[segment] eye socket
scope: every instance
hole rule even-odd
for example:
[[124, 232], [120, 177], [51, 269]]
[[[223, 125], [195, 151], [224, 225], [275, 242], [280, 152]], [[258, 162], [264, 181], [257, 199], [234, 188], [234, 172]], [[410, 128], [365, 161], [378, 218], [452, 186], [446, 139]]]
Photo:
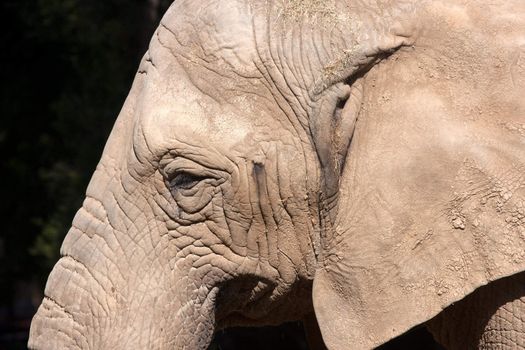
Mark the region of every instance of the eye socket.
[[187, 190], [191, 189], [197, 185], [201, 181], [208, 178], [204, 176], [199, 176], [191, 173], [182, 171], [177, 173], [174, 178], [170, 180], [169, 184], [172, 189], [180, 189]]

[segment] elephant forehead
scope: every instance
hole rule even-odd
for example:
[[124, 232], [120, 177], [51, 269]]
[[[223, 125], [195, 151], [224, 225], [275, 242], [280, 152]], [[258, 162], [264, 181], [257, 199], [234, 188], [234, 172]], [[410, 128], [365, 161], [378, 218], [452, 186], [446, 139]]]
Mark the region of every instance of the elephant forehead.
[[225, 63], [231, 68], [243, 70], [255, 70], [253, 59], [257, 52], [253, 35], [253, 14], [248, 2], [208, 0], [204, 1], [182, 0], [174, 3], [167, 12], [161, 22], [158, 33], [158, 39], [160, 44], [171, 48], [176, 47], [180, 55], [190, 60], [197, 58], [203, 59], [207, 63], [221, 61]]
[[189, 80], [185, 78], [183, 73], [179, 72], [177, 78], [169, 81], [153, 79], [145, 89], [142, 98], [136, 128], [135, 136], [145, 140], [150, 149], [160, 152], [186, 145], [221, 150], [231, 150], [238, 144], [243, 142], [253, 132], [253, 127], [246, 115], [251, 108], [251, 104], [247, 102], [240, 107], [245, 110], [241, 110], [225, 102], [217, 101], [195, 88]]
[[262, 138], [262, 129], [271, 129], [271, 119], [276, 115], [268, 101], [268, 91], [260, 82], [260, 73], [254, 64], [255, 44], [253, 36], [251, 11], [246, 3], [210, 1], [199, 2], [182, 0], [174, 3], [163, 18], [143, 64], [147, 76], [140, 104], [139, 119], [135, 129], [140, 131], [137, 135], [143, 135], [149, 147], [160, 151], [176, 147], [178, 143], [195, 146], [210, 147], [230, 152], [238, 144], [245, 145], [247, 137], [253, 142], [255, 128], [258, 139]]

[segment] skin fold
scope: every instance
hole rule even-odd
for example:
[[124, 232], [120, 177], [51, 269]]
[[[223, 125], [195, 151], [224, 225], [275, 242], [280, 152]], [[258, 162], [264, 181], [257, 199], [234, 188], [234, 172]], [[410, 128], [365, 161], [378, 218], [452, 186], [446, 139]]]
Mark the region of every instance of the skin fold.
[[[525, 5], [519, 1], [318, 1], [314, 0], [248, 1], [178, 0], [171, 6], [154, 35], [86, 193], [86, 197], [61, 248], [62, 257], [49, 276], [44, 300], [32, 322], [29, 349], [206, 349], [216, 329], [232, 326], [261, 326], [304, 318], [313, 345], [330, 349], [371, 349], [429, 320], [432, 331], [447, 346], [461, 348], [458, 338], [469, 336], [469, 347], [513, 349], [525, 346], [518, 336], [492, 342], [504, 332], [522, 332], [521, 320], [508, 325], [493, 319], [522, 318], [520, 282], [501, 283], [499, 279], [524, 272], [525, 142]], [[447, 327], [459, 318], [467, 327], [459, 337]], [[485, 325], [470, 311], [475, 304], [489, 314]], [[516, 306], [504, 306], [517, 299]]]

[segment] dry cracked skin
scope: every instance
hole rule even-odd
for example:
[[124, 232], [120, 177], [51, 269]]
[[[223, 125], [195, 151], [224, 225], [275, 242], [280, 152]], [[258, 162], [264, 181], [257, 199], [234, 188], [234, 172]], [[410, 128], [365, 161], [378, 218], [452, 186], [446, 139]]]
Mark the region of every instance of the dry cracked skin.
[[217, 329], [237, 325], [267, 325], [308, 318], [316, 335], [317, 322], [325, 345], [332, 350], [373, 348], [423, 323], [447, 349], [525, 349], [525, 166], [525, 2], [518, 0], [472, 1], [451, 0], [421, 1], [176, 0], [155, 33], [78, 212], [61, 249], [62, 256], [50, 275], [41, 306], [31, 325], [30, 349], [205, 349]]

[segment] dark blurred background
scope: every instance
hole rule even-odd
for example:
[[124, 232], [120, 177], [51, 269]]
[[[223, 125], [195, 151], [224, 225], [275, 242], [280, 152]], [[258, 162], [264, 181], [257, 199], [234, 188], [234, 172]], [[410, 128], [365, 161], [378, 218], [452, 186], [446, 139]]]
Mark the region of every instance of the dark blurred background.
[[[140, 59], [161, 16], [170, 4], [171, 0], [108, 0], [92, 1], [70, 0], [1, 0], [0, 5], [1, 27], [0, 36], [0, 115], [2, 121], [0, 125], [0, 212], [2, 223], [0, 230], [0, 350], [13, 349], [25, 349], [30, 321], [41, 300], [46, 277], [59, 256], [59, 248], [76, 210], [81, 204], [86, 186], [100, 156], [106, 139], [128, 92]], [[301, 324], [296, 322], [279, 327], [269, 327], [261, 329], [237, 329], [220, 331], [210, 349], [307, 349]], [[412, 335], [389, 344], [385, 349], [428, 349], [432, 339], [425, 331], [415, 330]]]

